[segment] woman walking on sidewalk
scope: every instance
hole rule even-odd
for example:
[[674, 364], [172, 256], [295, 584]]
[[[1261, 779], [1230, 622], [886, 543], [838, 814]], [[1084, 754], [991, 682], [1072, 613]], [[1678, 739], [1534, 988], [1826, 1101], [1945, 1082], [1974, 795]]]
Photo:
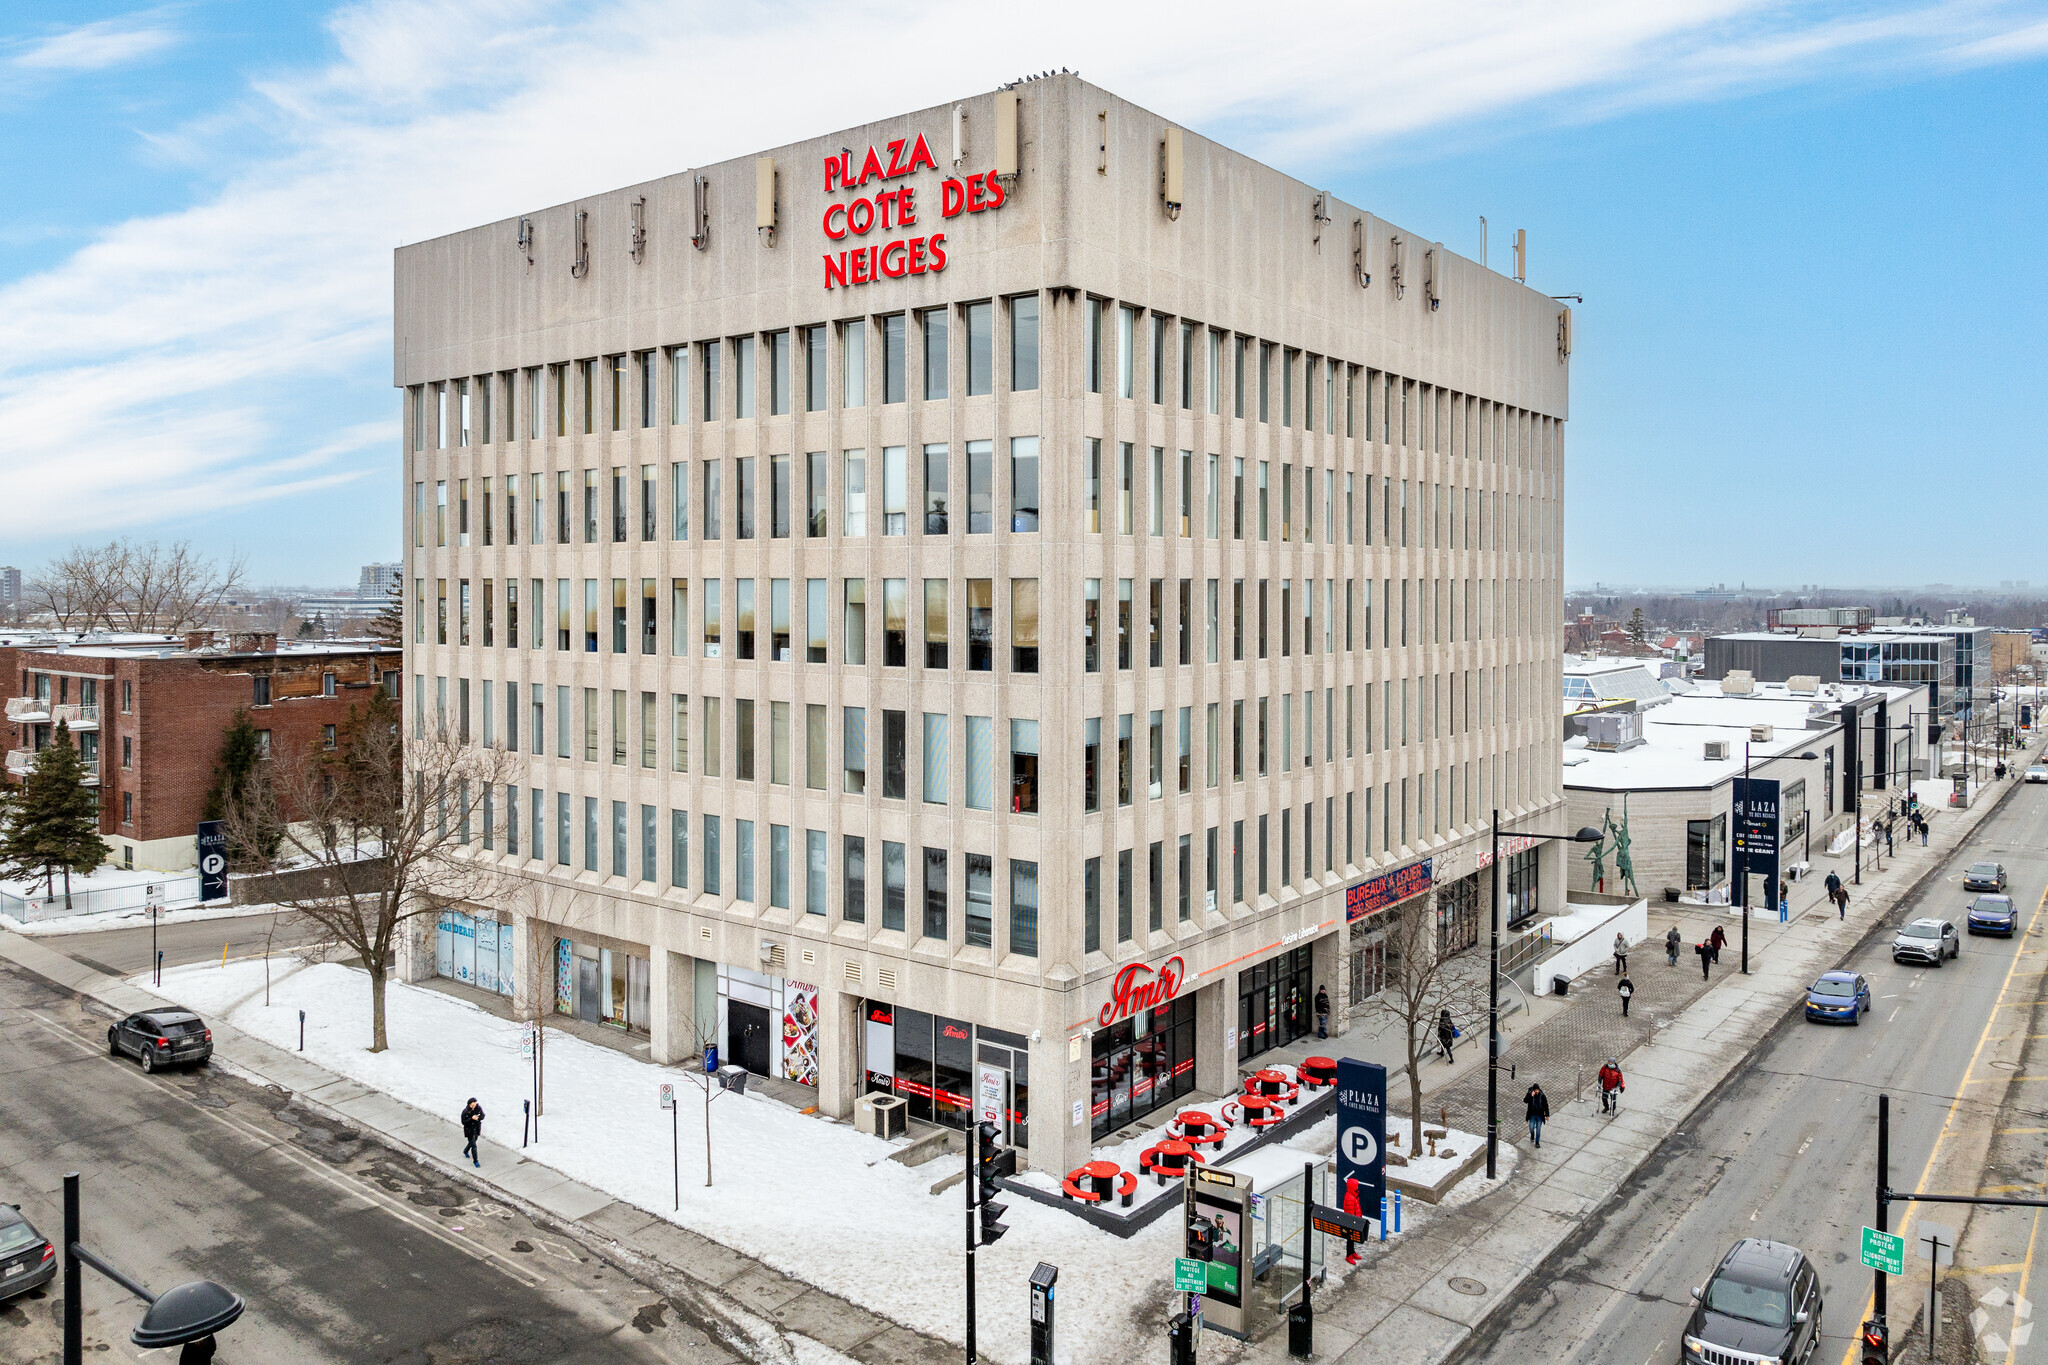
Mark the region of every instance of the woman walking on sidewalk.
[[1539, 1085], [1532, 1083], [1524, 1098], [1526, 1117], [1534, 1147], [1540, 1150], [1542, 1128], [1549, 1115], [1549, 1104], [1546, 1096]]
[[1726, 946], [1727, 936], [1723, 927], [1717, 924], [1714, 928], [1710, 937], [1710, 942], [1713, 961], [1718, 965], [1720, 951]]
[[1634, 990], [1632, 980], [1624, 975], [1616, 985], [1621, 1003], [1623, 1017], [1627, 1019], [1629, 1012], [1629, 1006]]
[[472, 1160], [473, 1166], [480, 1167], [478, 1144], [485, 1114], [476, 1098], [471, 1096], [461, 1113], [460, 1122], [466, 1143], [462, 1153]]
[[1682, 942], [1682, 938], [1678, 927], [1674, 925], [1668, 929], [1665, 941], [1668, 964], [1675, 967], [1679, 954]]
[[1709, 969], [1712, 958], [1712, 948], [1709, 942], [1703, 940], [1695, 946], [1695, 951], [1700, 960], [1703, 980], [1709, 979]]
[[1623, 933], [1617, 931], [1613, 947], [1613, 955], [1615, 963], [1615, 972], [1617, 976], [1625, 975], [1627, 968], [1627, 956], [1629, 945]]

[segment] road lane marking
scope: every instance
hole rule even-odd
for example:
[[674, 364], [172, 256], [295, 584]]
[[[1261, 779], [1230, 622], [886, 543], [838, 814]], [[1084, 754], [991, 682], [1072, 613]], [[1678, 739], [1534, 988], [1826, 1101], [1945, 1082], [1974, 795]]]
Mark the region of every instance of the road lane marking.
[[[1914, 1193], [1924, 1192], [1945, 1141], [1954, 1128], [1957, 1113], [1964, 1102], [1963, 1086], [1959, 1085], [1957, 1093], [1949, 1106], [1918, 1181], [1913, 1188]], [[1965, 1086], [1996, 1023], [1995, 1011], [2003, 1006], [2019, 965], [2019, 958], [2015, 954], [2002, 985], [1998, 999], [1974, 1047], [1964, 1073]], [[1841, 1365], [1857, 1365], [1861, 1345], [1860, 1331], [1851, 1341], [1841, 1360]], [[2033, 933], [2044, 908], [2048, 906], [2048, 887], [2045, 887], [2029, 920], [2028, 934]], [[1909, 1203], [1897, 1230], [1898, 1236], [1905, 1237], [1918, 1207], [1917, 1203]], [[1868, 1320], [1874, 1308], [1874, 1289], [1866, 1292], [1865, 1305], [1857, 1320]], [[2029, 1261], [2032, 1255], [2030, 1240]]]
[[[2020, 1305], [2024, 1303], [2034, 1257], [2040, 1224], [2040, 1209], [2035, 1209], [2027, 1252], [2021, 1269], [2018, 1289], [2015, 1297], [2014, 1316], [2013, 1322], [2015, 1330], [2019, 1323]], [[2018, 1341], [2011, 1341], [2005, 1356], [2006, 1365], [2012, 1365], [2017, 1348]], [[2009, 1332], [2009, 1338], [2017, 1334]]]

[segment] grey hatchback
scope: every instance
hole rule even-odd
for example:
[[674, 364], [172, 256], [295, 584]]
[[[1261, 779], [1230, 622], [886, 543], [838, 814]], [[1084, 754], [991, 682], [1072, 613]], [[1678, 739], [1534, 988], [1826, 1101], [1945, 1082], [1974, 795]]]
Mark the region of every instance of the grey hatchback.
[[168, 1006], [129, 1016], [107, 1030], [107, 1038], [110, 1056], [134, 1055], [138, 1058], [144, 1071], [152, 1072], [163, 1065], [204, 1065], [210, 1058], [213, 1048], [211, 1032], [196, 1014], [175, 1006]]
[[1742, 1239], [1727, 1252], [1706, 1285], [1692, 1292], [1696, 1305], [1682, 1339], [1681, 1365], [1728, 1365], [1765, 1360], [1797, 1365], [1812, 1358], [1821, 1338], [1822, 1293], [1814, 1266], [1797, 1247], [1760, 1239]]

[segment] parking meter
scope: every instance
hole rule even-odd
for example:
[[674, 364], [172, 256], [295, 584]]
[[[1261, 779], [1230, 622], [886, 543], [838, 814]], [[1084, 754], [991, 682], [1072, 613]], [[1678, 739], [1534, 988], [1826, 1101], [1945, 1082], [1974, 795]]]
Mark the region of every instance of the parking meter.
[[1193, 1317], [1185, 1311], [1174, 1315], [1169, 1321], [1170, 1365], [1195, 1365], [1196, 1359], [1195, 1329]]
[[1053, 1365], [1055, 1338], [1055, 1298], [1054, 1287], [1059, 1273], [1058, 1267], [1040, 1261], [1030, 1276], [1030, 1365]]

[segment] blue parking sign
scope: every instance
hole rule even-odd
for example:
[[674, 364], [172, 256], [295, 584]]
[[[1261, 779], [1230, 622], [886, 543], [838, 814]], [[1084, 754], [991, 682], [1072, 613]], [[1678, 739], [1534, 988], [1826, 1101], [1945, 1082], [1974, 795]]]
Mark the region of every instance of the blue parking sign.
[[1345, 1057], [1337, 1065], [1336, 1207], [1351, 1212], [1345, 1201], [1349, 1181], [1356, 1179], [1357, 1214], [1377, 1221], [1385, 1191], [1386, 1067]]

